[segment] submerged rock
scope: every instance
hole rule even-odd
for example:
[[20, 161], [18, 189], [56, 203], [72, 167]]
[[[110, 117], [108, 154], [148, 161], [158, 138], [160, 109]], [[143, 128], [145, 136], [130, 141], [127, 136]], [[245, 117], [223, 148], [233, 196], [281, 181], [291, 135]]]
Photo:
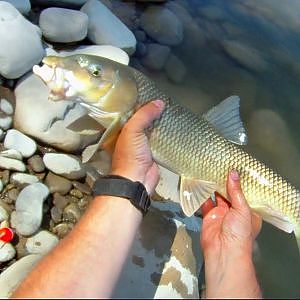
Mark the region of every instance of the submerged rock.
[[31, 5], [30, 0], [21, 0], [23, 1], [17, 0], [5, 0], [5, 2], [9, 2], [11, 4], [22, 14], [27, 15], [31, 9]]
[[72, 186], [72, 185], [71, 181], [61, 176], [55, 174], [51, 172], [50, 171], [46, 177], [45, 182], [45, 184], [48, 186], [51, 193], [55, 193], [57, 192], [63, 195], [67, 194], [70, 190]]
[[85, 38], [87, 34], [88, 26], [88, 16], [84, 13], [79, 11], [68, 9], [53, 7], [41, 11], [43, 12], [40, 15], [39, 21], [39, 25], [42, 31], [44, 37], [50, 41], [54, 42], [67, 43], [72, 42], [79, 41]]
[[146, 67], [152, 70], [161, 70], [164, 66], [170, 53], [170, 48], [167, 46], [162, 45], [154, 43], [151, 43], [147, 45], [147, 54], [141, 59], [141, 63]]
[[40, 29], [25, 19], [17, 9], [9, 3], [4, 1], [0, 1], [0, 58], [1, 62], [0, 67], [0, 74], [9, 79], [17, 78], [21, 76], [31, 69], [33, 65], [39, 63], [44, 55], [44, 50], [42, 46]]

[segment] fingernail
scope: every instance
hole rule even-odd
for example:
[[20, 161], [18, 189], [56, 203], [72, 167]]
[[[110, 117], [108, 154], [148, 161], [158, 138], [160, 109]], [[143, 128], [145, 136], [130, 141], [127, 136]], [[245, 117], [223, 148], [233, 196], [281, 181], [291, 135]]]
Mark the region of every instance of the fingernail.
[[160, 109], [163, 109], [164, 107], [164, 102], [161, 100], [157, 100], [153, 101], [153, 104]]
[[239, 179], [239, 174], [236, 170], [232, 170], [230, 173], [230, 178], [235, 181], [238, 181]]

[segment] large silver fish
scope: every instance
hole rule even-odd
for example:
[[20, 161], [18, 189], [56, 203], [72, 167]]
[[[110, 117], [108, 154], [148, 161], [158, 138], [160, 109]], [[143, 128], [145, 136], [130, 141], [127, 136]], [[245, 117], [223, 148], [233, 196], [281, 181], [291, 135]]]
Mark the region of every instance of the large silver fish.
[[294, 231], [300, 247], [300, 191], [293, 186], [267, 166], [244, 151], [237, 144], [242, 145], [247, 143], [247, 136], [239, 115], [239, 97], [231, 96], [212, 109], [201, 118], [180, 105], [160, 91], [153, 82], [140, 72], [132, 68], [104, 58], [86, 55], [75, 55], [66, 57], [50, 56], [43, 59], [43, 67], [34, 66], [33, 71], [44, 80], [51, 90], [51, 99], [56, 100], [68, 99], [77, 101], [87, 108], [90, 115], [107, 128], [98, 144], [89, 147], [83, 154], [84, 159], [88, 160], [98, 148], [113, 143], [123, 125], [137, 108], [153, 99], [162, 99], [165, 103], [165, 108], [160, 119], [155, 121], [149, 136], [152, 153], [155, 160], [159, 165], [164, 167], [164, 175], [173, 178], [180, 177], [180, 181], [173, 181], [175, 188], [171, 187], [167, 190], [160, 187], [161, 193], [174, 200], [178, 198], [185, 214], [190, 216], [216, 191], [226, 196], [225, 188], [227, 175], [230, 170], [235, 169], [239, 172], [243, 191], [251, 208], [260, 214], [264, 220], [289, 233]]

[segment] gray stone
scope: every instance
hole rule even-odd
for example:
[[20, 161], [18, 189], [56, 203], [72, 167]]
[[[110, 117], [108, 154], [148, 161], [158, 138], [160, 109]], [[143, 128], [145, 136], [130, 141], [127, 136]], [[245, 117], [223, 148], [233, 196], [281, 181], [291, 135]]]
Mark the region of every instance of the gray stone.
[[65, 208], [63, 212], [63, 220], [69, 222], [73, 223], [77, 223], [79, 220], [81, 216], [81, 212], [77, 204], [73, 203], [72, 203], [65, 207]]
[[5, 1], [10, 3], [11, 4], [22, 14], [27, 15], [31, 9], [31, 5], [30, 0], [21, 0], [23, 1], [17, 0], [5, 0]]
[[183, 27], [181, 22], [173, 12], [166, 8], [155, 6], [150, 6], [145, 10], [141, 16], [141, 22], [140, 26], [148, 35], [156, 41], [162, 44], [169, 45], [177, 45], [181, 43], [183, 39]]
[[0, 181], [0, 194], [2, 192], [4, 185], [1, 179]]
[[134, 32], [135, 38], [136, 36], [137, 41], [141, 42], [145, 42], [147, 38], [145, 32], [142, 30], [135, 30]]
[[3, 220], [7, 220], [9, 219], [9, 215], [5, 208], [1, 206], [0, 207], [0, 222], [5, 221]]
[[30, 2], [41, 5], [53, 6], [57, 5], [68, 6], [78, 6], [78, 7], [83, 5], [88, 0], [33, 0]]
[[55, 235], [45, 230], [42, 230], [33, 236], [27, 239], [26, 246], [27, 251], [31, 254], [41, 254], [43, 255], [47, 253], [51, 250], [58, 244], [59, 240]]
[[15, 256], [16, 252], [16, 251], [13, 246], [9, 243], [6, 243], [0, 240], [0, 262], [5, 262], [10, 260]]
[[90, 187], [89, 188], [88, 184], [84, 183], [84, 184], [77, 181], [73, 181], [72, 183], [75, 188], [85, 194], [90, 195], [91, 195], [92, 191]]
[[147, 54], [141, 59], [141, 63], [146, 67], [153, 70], [161, 70], [164, 66], [167, 60], [170, 53], [170, 48], [167, 46], [162, 45], [153, 43], [151, 43], [147, 45]]
[[11, 182], [17, 185], [18, 186], [22, 186], [30, 184], [36, 183], [40, 180], [37, 177], [37, 176], [29, 174], [23, 173], [13, 173], [11, 176]]
[[19, 151], [22, 155], [24, 157], [29, 157], [33, 155], [37, 149], [37, 146], [35, 141], [19, 131], [14, 129], [10, 129], [7, 133], [4, 142], [4, 146], [8, 149], [13, 149]]
[[176, 83], [181, 83], [184, 79], [186, 74], [186, 70], [185, 66], [181, 60], [177, 57], [175, 55], [171, 54], [168, 58], [164, 67], [167, 75], [170, 80]]
[[26, 20], [16, 8], [9, 3], [1, 0], [0, 5], [0, 39], [1, 43], [0, 52], [0, 61], [1, 59], [0, 74], [9, 79], [17, 78], [21, 76], [31, 69], [33, 65], [39, 63], [44, 55], [44, 51], [41, 40], [41, 33], [39, 28]]
[[7, 129], [11, 128], [12, 124], [12, 117], [10, 116], [4, 116], [0, 117], [0, 127], [4, 130], [9, 130]]
[[68, 198], [63, 196], [58, 193], [54, 193], [53, 198], [53, 204], [58, 208], [62, 210], [63, 209], [69, 204], [69, 200]]
[[16, 228], [18, 233], [27, 236], [32, 234], [36, 232], [39, 228], [41, 224], [43, 216], [43, 203], [49, 194], [49, 190], [45, 184], [39, 183], [34, 183], [24, 188], [20, 193], [16, 201]]
[[35, 155], [28, 159], [28, 164], [34, 172], [35, 172], [39, 173], [44, 171], [45, 170], [45, 166], [42, 159], [39, 155]]
[[7, 158], [5, 157], [1, 157], [0, 155], [0, 168], [6, 169], [9, 170], [13, 170], [23, 172], [26, 170], [26, 167], [24, 163], [18, 160], [14, 159]]
[[66, 236], [73, 228], [73, 224], [63, 223], [61, 223], [57, 225], [52, 229], [53, 234], [54, 233], [55, 234], [60, 238], [62, 238]]
[[18, 189], [17, 188], [13, 188], [9, 190], [7, 194], [9, 199], [11, 200], [11, 204], [12, 203], [16, 201], [19, 194], [20, 193]]
[[12, 115], [14, 110], [12, 105], [7, 99], [3, 98], [0, 101], [0, 107], [1, 111], [2, 111], [8, 115]]
[[49, 91], [45, 84], [35, 75], [30, 75], [19, 82], [15, 90], [16, 100], [16, 106], [14, 118], [14, 127], [19, 130], [47, 144], [68, 152], [78, 151], [99, 139], [99, 125], [95, 120], [93, 124], [98, 131], [92, 135], [86, 133], [80, 134], [69, 129], [66, 127], [76, 120], [86, 114], [86, 110], [78, 104], [68, 101], [54, 102], [48, 99]]
[[5, 134], [5, 133], [0, 127], [0, 141], [3, 141]]
[[46, 153], [43, 158], [44, 163], [47, 168], [48, 169], [53, 172], [69, 179], [78, 179], [84, 177], [86, 174], [85, 168], [77, 157], [73, 155], [62, 154], [58, 153]]
[[49, 172], [47, 176], [46, 175], [45, 184], [48, 186], [51, 193], [55, 193], [57, 192], [63, 195], [67, 194], [70, 190], [72, 186], [72, 182], [65, 178], [52, 173], [53, 172]]
[[51, 209], [50, 214], [51, 212], [51, 219], [52, 219], [54, 223], [59, 223], [62, 219], [62, 209], [58, 208], [57, 206], [53, 206]]
[[77, 189], [72, 189], [69, 194], [74, 197], [78, 198], [79, 199], [83, 197], [83, 193]]
[[125, 24], [120, 21], [105, 5], [100, 2], [96, 0], [89, 0], [81, 9], [81, 11], [87, 14], [89, 18], [88, 38], [95, 44], [105, 44], [115, 46], [120, 48], [126, 51], [127, 53], [132, 54], [134, 53], [136, 45], [136, 40], [134, 34], [127, 28]]
[[10, 266], [0, 274], [0, 297], [3, 298], [9, 298], [18, 286], [27, 275], [33, 268], [36, 264], [42, 257], [41, 255], [37, 255], [33, 254], [24, 257], [19, 260]]
[[8, 149], [10, 150], [5, 150], [0, 152], [0, 156], [3, 157], [14, 159], [22, 161], [23, 158], [21, 152], [17, 150], [13, 149]]
[[1, 180], [4, 186], [5, 186], [9, 183], [10, 175], [10, 171], [8, 170], [3, 170], [0, 174]]
[[59, 42], [64, 43], [80, 41], [86, 37], [88, 28], [88, 17], [85, 13], [75, 10], [54, 7], [43, 10], [39, 19], [39, 25], [45, 38], [52, 42]]

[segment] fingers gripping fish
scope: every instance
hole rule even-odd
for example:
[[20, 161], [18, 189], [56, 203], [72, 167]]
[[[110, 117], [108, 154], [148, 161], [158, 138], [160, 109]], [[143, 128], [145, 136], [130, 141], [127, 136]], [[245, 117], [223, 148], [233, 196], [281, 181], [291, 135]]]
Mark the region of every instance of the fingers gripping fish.
[[165, 108], [160, 118], [155, 121], [150, 131], [149, 138], [152, 153], [155, 160], [162, 168], [162, 179], [169, 178], [169, 182], [173, 182], [175, 186], [165, 185], [158, 186], [158, 192], [164, 197], [179, 201], [185, 214], [190, 217], [216, 191], [226, 196], [226, 179], [229, 171], [235, 169], [239, 172], [243, 190], [250, 207], [261, 215], [264, 220], [287, 232], [294, 232], [300, 247], [300, 191], [293, 186], [267, 166], [244, 151], [240, 146], [247, 144], [247, 135], [239, 115], [239, 99], [236, 95], [229, 97], [201, 117], [194, 114], [160, 91], [151, 80], [135, 69], [104, 58], [86, 55], [74, 55], [66, 57], [60, 57], [50, 56], [43, 59], [43, 67], [34, 66], [33, 72], [41, 77], [51, 90], [50, 97], [54, 100], [75, 100], [88, 109], [90, 115], [107, 129], [98, 144], [90, 146], [83, 154], [83, 159], [88, 160], [100, 146], [113, 145], [120, 130], [124, 124], [137, 108], [154, 99], [162, 99], [165, 103]]

